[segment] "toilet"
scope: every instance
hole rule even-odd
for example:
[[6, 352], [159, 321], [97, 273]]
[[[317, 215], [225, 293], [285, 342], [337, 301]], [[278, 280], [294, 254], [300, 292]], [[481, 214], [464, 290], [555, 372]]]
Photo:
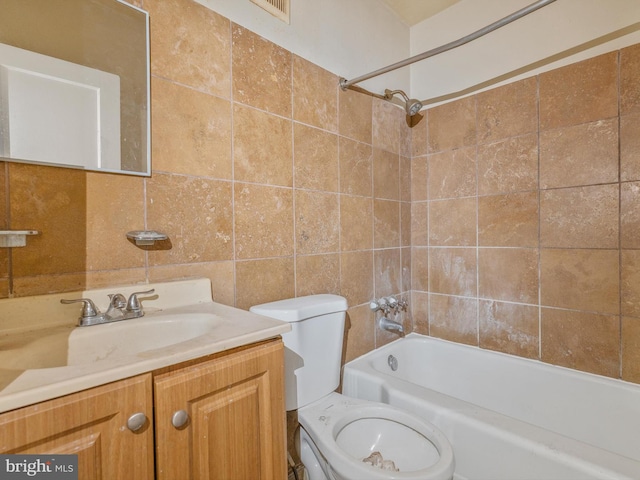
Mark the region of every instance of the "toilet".
[[351, 398], [335, 392], [339, 384], [347, 300], [339, 295], [319, 294], [278, 301], [254, 306], [249, 309], [254, 313], [288, 322], [293, 330], [283, 335], [285, 350], [285, 395], [287, 411], [297, 410], [300, 427], [297, 434], [299, 455], [306, 470], [306, 480], [451, 480], [455, 465], [452, 447], [444, 434], [432, 424], [412, 414], [386, 404]]

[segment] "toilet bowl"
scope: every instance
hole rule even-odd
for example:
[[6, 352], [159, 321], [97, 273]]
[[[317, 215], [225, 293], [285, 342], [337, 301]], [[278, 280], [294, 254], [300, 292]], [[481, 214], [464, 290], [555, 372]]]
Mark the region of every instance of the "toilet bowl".
[[287, 411], [297, 410], [300, 427], [298, 431], [298, 451], [307, 472], [307, 480], [448, 480], [452, 478], [455, 464], [452, 448], [445, 435], [429, 422], [402, 410], [385, 404], [350, 398], [335, 392], [339, 384], [345, 315], [347, 308], [346, 299], [338, 295], [322, 294], [283, 300], [250, 307], [252, 312], [291, 323], [291, 331], [282, 336], [285, 347], [285, 401]]
[[301, 427], [299, 433], [299, 454], [307, 470], [307, 480], [448, 480], [452, 478], [455, 464], [452, 448], [445, 436], [434, 425], [400, 409], [384, 404], [349, 398], [337, 393], [333, 393], [299, 410], [298, 419]]

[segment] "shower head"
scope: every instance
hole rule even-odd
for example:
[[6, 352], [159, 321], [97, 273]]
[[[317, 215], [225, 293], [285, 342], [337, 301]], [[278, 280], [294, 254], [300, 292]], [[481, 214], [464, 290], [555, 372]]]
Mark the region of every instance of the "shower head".
[[404, 100], [405, 104], [405, 109], [408, 116], [413, 116], [421, 110], [423, 106], [422, 102], [416, 99], [409, 99], [407, 95], [401, 90], [392, 90], [386, 89], [384, 97], [387, 100], [391, 100], [394, 95], [397, 94], [401, 95]]

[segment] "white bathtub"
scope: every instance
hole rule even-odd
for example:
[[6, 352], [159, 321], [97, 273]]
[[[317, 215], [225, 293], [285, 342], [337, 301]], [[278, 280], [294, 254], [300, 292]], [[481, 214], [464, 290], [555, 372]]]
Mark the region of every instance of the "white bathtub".
[[[429, 420], [441, 429], [453, 445], [456, 464], [455, 479], [462, 480], [640, 480], [640, 386], [530, 360], [414, 334], [404, 338], [371, 352], [347, 364], [344, 369], [343, 393], [349, 396], [387, 403], [406, 409]], [[394, 372], [387, 363], [390, 354], [396, 358], [399, 367]]]

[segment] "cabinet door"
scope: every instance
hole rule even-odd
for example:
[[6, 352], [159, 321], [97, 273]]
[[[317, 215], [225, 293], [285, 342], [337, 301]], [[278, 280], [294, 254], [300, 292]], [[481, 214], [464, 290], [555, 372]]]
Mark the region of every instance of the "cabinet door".
[[[83, 480], [140, 479], [153, 479], [153, 428], [151, 424], [152, 400], [152, 386], [151, 373], [91, 389], [9, 412], [0, 415], [0, 454], [78, 454], [78, 478]], [[127, 419], [136, 412], [147, 414], [147, 422], [142, 428], [134, 433], [127, 426]]]
[[[175, 371], [156, 376], [154, 381], [156, 410], [156, 455], [157, 479], [166, 480], [281, 480], [286, 478], [284, 389], [283, 382], [283, 347], [280, 339], [269, 342]], [[174, 414], [182, 410], [188, 414], [187, 423], [179, 428], [171, 424]]]

